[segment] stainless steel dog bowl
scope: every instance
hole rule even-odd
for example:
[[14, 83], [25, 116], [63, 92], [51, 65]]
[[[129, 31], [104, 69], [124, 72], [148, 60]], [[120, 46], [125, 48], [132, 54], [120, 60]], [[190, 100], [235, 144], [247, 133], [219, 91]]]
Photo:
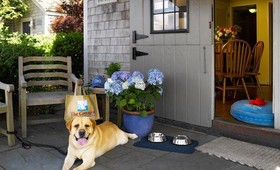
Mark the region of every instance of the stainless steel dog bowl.
[[172, 140], [173, 144], [178, 145], [187, 145], [191, 144], [191, 140], [188, 136], [184, 135], [176, 135], [178, 136], [174, 136], [173, 141]]
[[166, 141], [166, 137], [163, 133], [157, 132], [153, 132], [148, 135], [148, 140], [151, 142], [162, 142]]

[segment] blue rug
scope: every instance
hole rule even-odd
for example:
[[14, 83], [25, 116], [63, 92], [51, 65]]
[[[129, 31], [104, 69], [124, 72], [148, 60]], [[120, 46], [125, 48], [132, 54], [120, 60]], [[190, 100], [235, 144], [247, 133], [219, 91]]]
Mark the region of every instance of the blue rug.
[[167, 139], [165, 142], [157, 143], [152, 142], [148, 141], [147, 137], [141, 138], [141, 140], [140, 141], [133, 144], [133, 146], [138, 147], [152, 149], [160, 150], [162, 151], [175, 152], [179, 153], [190, 154], [194, 152], [195, 151], [195, 147], [199, 145], [198, 141], [194, 140], [190, 140], [192, 141], [191, 144], [183, 146], [181, 145], [176, 145], [172, 143], [173, 137], [170, 136], [166, 136], [166, 140]]

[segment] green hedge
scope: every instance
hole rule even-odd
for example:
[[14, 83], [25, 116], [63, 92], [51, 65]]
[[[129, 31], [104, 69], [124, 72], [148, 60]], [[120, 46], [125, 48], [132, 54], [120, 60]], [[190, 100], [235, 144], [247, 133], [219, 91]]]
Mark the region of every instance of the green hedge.
[[80, 78], [83, 74], [83, 37], [82, 33], [78, 32], [73, 32], [69, 33], [61, 33], [57, 34], [54, 40], [53, 45], [51, 52], [53, 55], [64, 56], [71, 56], [72, 58], [72, 68], [73, 72], [76, 76]]
[[15, 84], [15, 91], [17, 91], [18, 83], [18, 56], [56, 56], [54, 55], [71, 56], [72, 58], [72, 65], [73, 71], [76, 76], [80, 76], [83, 72], [83, 34], [74, 32], [70, 33], [62, 33], [54, 35], [28, 35], [24, 34], [20, 35], [16, 33], [12, 33], [14, 34], [0, 32], [0, 81], [7, 83]]

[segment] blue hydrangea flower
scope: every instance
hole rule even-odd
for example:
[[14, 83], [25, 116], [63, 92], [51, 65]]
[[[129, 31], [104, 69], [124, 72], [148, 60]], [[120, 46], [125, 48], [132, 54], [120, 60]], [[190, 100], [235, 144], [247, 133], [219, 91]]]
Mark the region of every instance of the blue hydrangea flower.
[[127, 80], [129, 86], [133, 86], [135, 83], [134, 84], [133, 80], [131, 75]]
[[144, 77], [142, 73], [138, 71], [134, 71], [132, 74], [132, 77], [135, 78], [139, 78], [143, 80], [144, 80]]
[[[111, 78], [107, 79], [106, 83], [104, 84], [105, 92], [115, 100], [117, 105], [126, 109], [134, 111], [140, 111], [140, 112], [145, 110], [154, 109], [154, 104], [153, 100], [156, 99], [158, 94], [153, 92], [158, 92], [162, 96], [163, 90], [161, 86], [163, 82], [163, 76], [162, 72], [157, 69], [150, 69], [148, 73], [148, 79], [144, 81], [144, 77], [142, 73], [138, 71], [134, 71], [131, 75], [128, 71], [117, 71], [112, 74]], [[126, 100], [130, 97], [127, 95], [131, 95], [135, 96], [134, 101], [135, 99], [135, 104], [129, 103], [131, 104], [123, 104], [125, 103], [120, 101]]]
[[150, 69], [148, 72], [148, 78], [147, 80], [148, 84], [155, 85], [160, 85], [164, 82], [163, 81], [164, 76], [162, 72], [157, 69]]
[[111, 80], [107, 80], [104, 85], [105, 91], [106, 93], [110, 92], [110, 93], [118, 95], [119, 94], [124, 90], [122, 87], [122, 81], [118, 80], [115, 80], [115, 82], [112, 78]]
[[114, 81], [115, 80], [119, 79], [125, 81], [130, 77], [130, 73], [127, 71], [118, 71], [114, 72], [111, 76], [111, 77]]
[[120, 94], [123, 90], [122, 86], [122, 82], [119, 80], [114, 81], [112, 84], [112, 88], [111, 86], [112, 93], [116, 94], [116, 95]]
[[138, 77], [134, 77], [133, 79], [132, 77], [134, 84], [135, 82], [135, 88], [138, 89], [145, 90], [146, 85], [143, 79], [141, 79]]
[[126, 83], [125, 81], [122, 85], [122, 88], [125, 90], [129, 88], [129, 84], [127, 80]]
[[142, 73], [138, 71], [134, 71], [131, 76], [127, 79], [127, 81], [129, 85], [130, 86], [136, 85], [134, 84], [141, 80], [144, 81], [144, 77]]
[[116, 80], [120, 77], [121, 71], [117, 71], [115, 72], [111, 75], [111, 79], [114, 80]]
[[120, 75], [120, 79], [124, 81], [125, 81], [131, 76], [130, 73], [131, 72], [126, 71], [122, 71], [122, 73]]

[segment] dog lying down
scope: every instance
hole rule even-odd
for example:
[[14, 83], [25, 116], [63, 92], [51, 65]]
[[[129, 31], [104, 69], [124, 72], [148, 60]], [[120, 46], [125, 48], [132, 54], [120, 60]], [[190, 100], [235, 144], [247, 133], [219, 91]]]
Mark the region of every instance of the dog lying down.
[[136, 134], [127, 133], [118, 128], [116, 125], [110, 122], [105, 122], [99, 125], [96, 125], [96, 121], [92, 118], [88, 117], [75, 117], [66, 123], [66, 126], [70, 133], [69, 136], [69, 141], [67, 155], [64, 162], [63, 170], [67, 170], [71, 168], [77, 158], [82, 159], [83, 163], [79, 166], [74, 169], [77, 170], [83, 170], [91, 168], [95, 165], [95, 159], [103, 154], [119, 145], [127, 144], [128, 139], [133, 139], [138, 138]]

